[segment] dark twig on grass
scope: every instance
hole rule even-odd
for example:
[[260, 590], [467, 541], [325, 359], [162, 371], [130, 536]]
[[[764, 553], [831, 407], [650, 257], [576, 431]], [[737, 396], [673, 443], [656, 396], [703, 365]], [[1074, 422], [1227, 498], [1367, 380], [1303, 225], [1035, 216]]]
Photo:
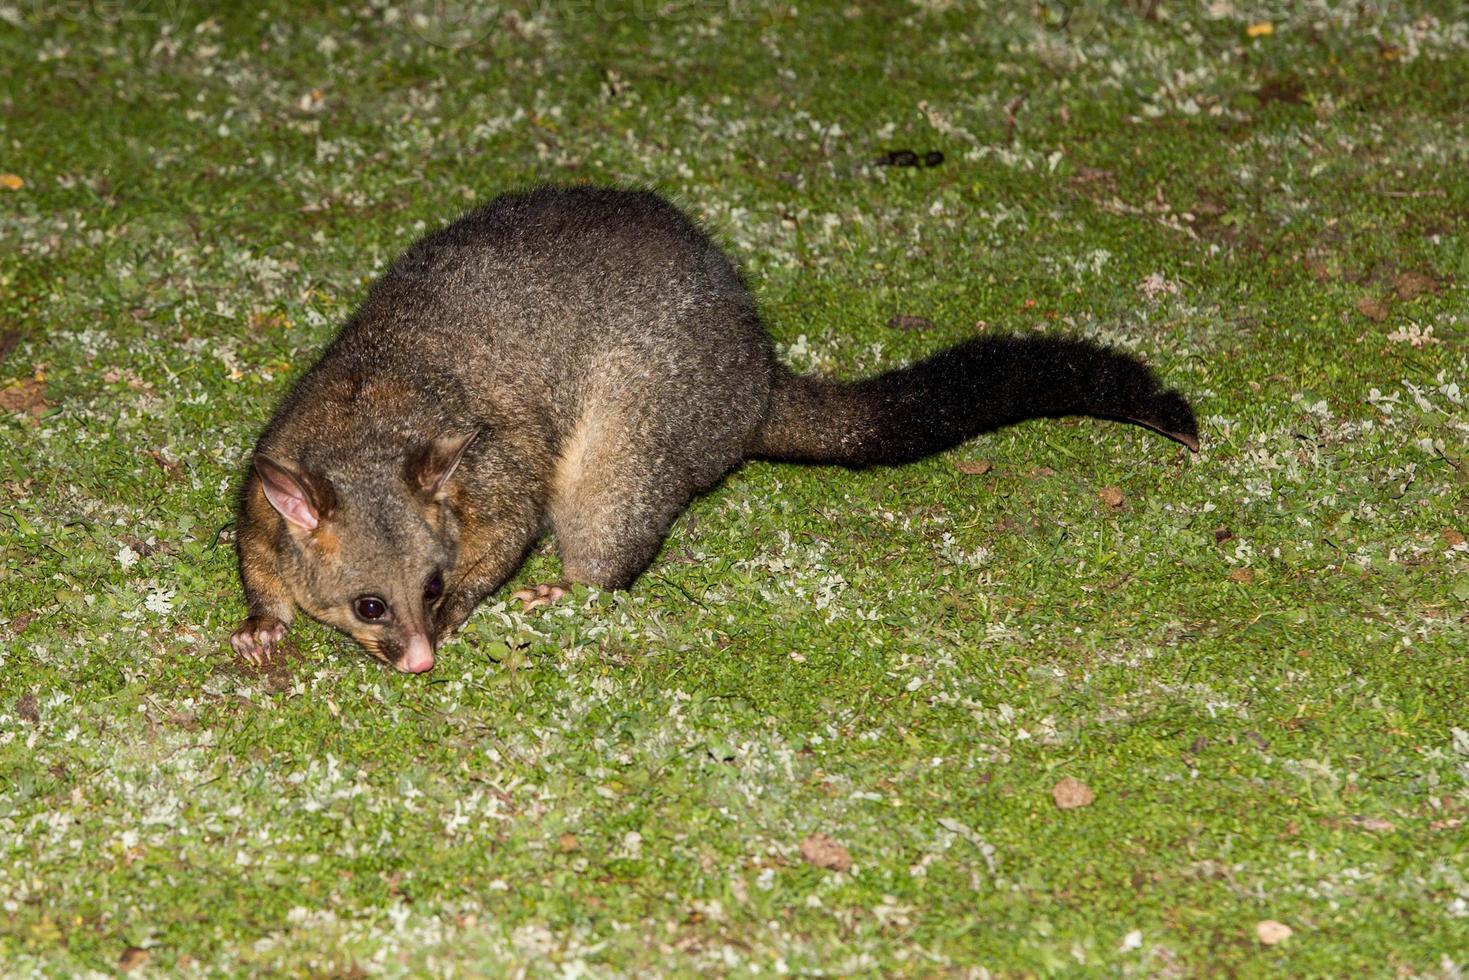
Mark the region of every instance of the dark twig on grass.
[[1028, 99], [1028, 91], [1017, 96], [1008, 102], [1005, 107], [1006, 125], [1006, 145], [1013, 145], [1018, 121], [1018, 112]]

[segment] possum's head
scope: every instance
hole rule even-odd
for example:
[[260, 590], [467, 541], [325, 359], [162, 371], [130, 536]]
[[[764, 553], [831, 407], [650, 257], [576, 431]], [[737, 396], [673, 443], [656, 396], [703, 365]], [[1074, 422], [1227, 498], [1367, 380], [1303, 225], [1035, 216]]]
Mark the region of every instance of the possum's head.
[[257, 454], [253, 462], [261, 493], [285, 521], [295, 559], [287, 570], [297, 603], [311, 616], [348, 634], [379, 660], [405, 672], [422, 673], [434, 665], [436, 611], [443, 600], [456, 554], [461, 521], [450, 501], [451, 479], [475, 433], [430, 440], [389, 471], [372, 470], [329, 476]]

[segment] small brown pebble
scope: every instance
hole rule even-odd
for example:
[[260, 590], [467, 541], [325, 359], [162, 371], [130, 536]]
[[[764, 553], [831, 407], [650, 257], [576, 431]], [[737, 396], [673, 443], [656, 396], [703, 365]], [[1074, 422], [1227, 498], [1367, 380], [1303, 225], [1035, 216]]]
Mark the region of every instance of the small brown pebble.
[[887, 326], [894, 329], [909, 331], [922, 331], [932, 329], [934, 325], [932, 321], [927, 318], [921, 316], [905, 314], [894, 314], [887, 322]]
[[118, 961], [118, 968], [125, 972], [129, 972], [145, 965], [150, 957], [148, 951], [139, 947], [131, 946], [124, 950]]
[[1119, 508], [1123, 505], [1125, 498], [1121, 489], [1114, 485], [1109, 485], [1102, 488], [1098, 491], [1098, 496], [1102, 503], [1108, 507], [1114, 509]]
[[570, 853], [579, 850], [580, 846], [578, 838], [574, 835], [570, 833], [564, 833], [559, 836], [557, 843], [559, 850], [563, 853]]
[[1238, 568], [1231, 571], [1227, 577], [1232, 581], [1244, 585], [1251, 585], [1255, 580], [1255, 575], [1253, 570], [1249, 568]]
[[1095, 795], [1088, 785], [1070, 776], [1061, 779], [1052, 789], [1051, 794], [1056, 805], [1059, 809], [1066, 810], [1081, 808], [1091, 805], [1095, 799]]
[[1206, 737], [1200, 736], [1194, 739], [1190, 744], [1189, 749], [1190, 753], [1197, 755], [1207, 750], [1210, 744], [1209, 740]]
[[1357, 311], [1374, 322], [1381, 323], [1389, 317], [1389, 307], [1382, 300], [1367, 296], [1361, 296], [1356, 303]]
[[1257, 937], [1262, 944], [1272, 946], [1283, 942], [1291, 937], [1293, 931], [1289, 926], [1275, 920], [1266, 919], [1257, 923], [1255, 930]]
[[1466, 539], [1464, 534], [1455, 528], [1445, 528], [1442, 533], [1442, 538], [1446, 546], [1450, 548], [1454, 548], [1465, 543]]
[[993, 464], [987, 460], [959, 460], [954, 463], [956, 469], [967, 475], [983, 475], [989, 472], [993, 469]]
[[849, 850], [822, 833], [812, 833], [800, 843], [800, 855], [807, 863], [816, 867], [843, 873], [852, 867], [852, 858]]
[[149, 557], [157, 551], [157, 546], [149, 544], [141, 538], [135, 535], [128, 534], [120, 535], [120, 540], [129, 547], [140, 557]]

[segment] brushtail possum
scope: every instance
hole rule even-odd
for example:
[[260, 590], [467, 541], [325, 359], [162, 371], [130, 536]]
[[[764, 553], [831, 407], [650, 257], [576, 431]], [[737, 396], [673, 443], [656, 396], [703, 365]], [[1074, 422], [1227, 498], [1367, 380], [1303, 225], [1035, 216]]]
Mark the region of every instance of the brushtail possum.
[[412, 245], [376, 283], [320, 358], [290, 392], [258, 441], [240, 500], [236, 539], [249, 616], [231, 637], [236, 652], [258, 664], [271, 656], [297, 609], [350, 635], [377, 659], [409, 673], [431, 669], [437, 645], [507, 580], [545, 530], [553, 531], [567, 580], [607, 588], [627, 588], [653, 560], [671, 525], [692, 499], [746, 458], [857, 466], [905, 464], [949, 448], [983, 432], [1033, 418], [1083, 415], [1140, 423], [1197, 451], [1197, 426], [1189, 403], [1134, 357], [1079, 340], [1037, 336], [972, 339], [906, 367], [852, 383], [795, 374], [777, 359], [752, 297], [733, 264], [687, 216], [654, 193], [585, 187], [545, 187], [501, 197]]

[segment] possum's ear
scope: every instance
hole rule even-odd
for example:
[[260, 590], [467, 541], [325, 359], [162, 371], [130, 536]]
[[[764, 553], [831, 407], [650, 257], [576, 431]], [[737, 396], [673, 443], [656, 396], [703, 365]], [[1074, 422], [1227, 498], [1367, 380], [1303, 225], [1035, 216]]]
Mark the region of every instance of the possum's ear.
[[334, 497], [329, 484], [322, 478], [313, 478], [261, 454], [256, 454], [253, 463], [255, 471], [260, 477], [263, 489], [269, 503], [291, 524], [306, 530], [313, 530], [329, 514]]
[[459, 465], [465, 452], [482, 430], [475, 430], [470, 432], [440, 437], [425, 444], [409, 454], [404, 463], [404, 477], [410, 488], [427, 499], [441, 499], [445, 494], [445, 488]]

